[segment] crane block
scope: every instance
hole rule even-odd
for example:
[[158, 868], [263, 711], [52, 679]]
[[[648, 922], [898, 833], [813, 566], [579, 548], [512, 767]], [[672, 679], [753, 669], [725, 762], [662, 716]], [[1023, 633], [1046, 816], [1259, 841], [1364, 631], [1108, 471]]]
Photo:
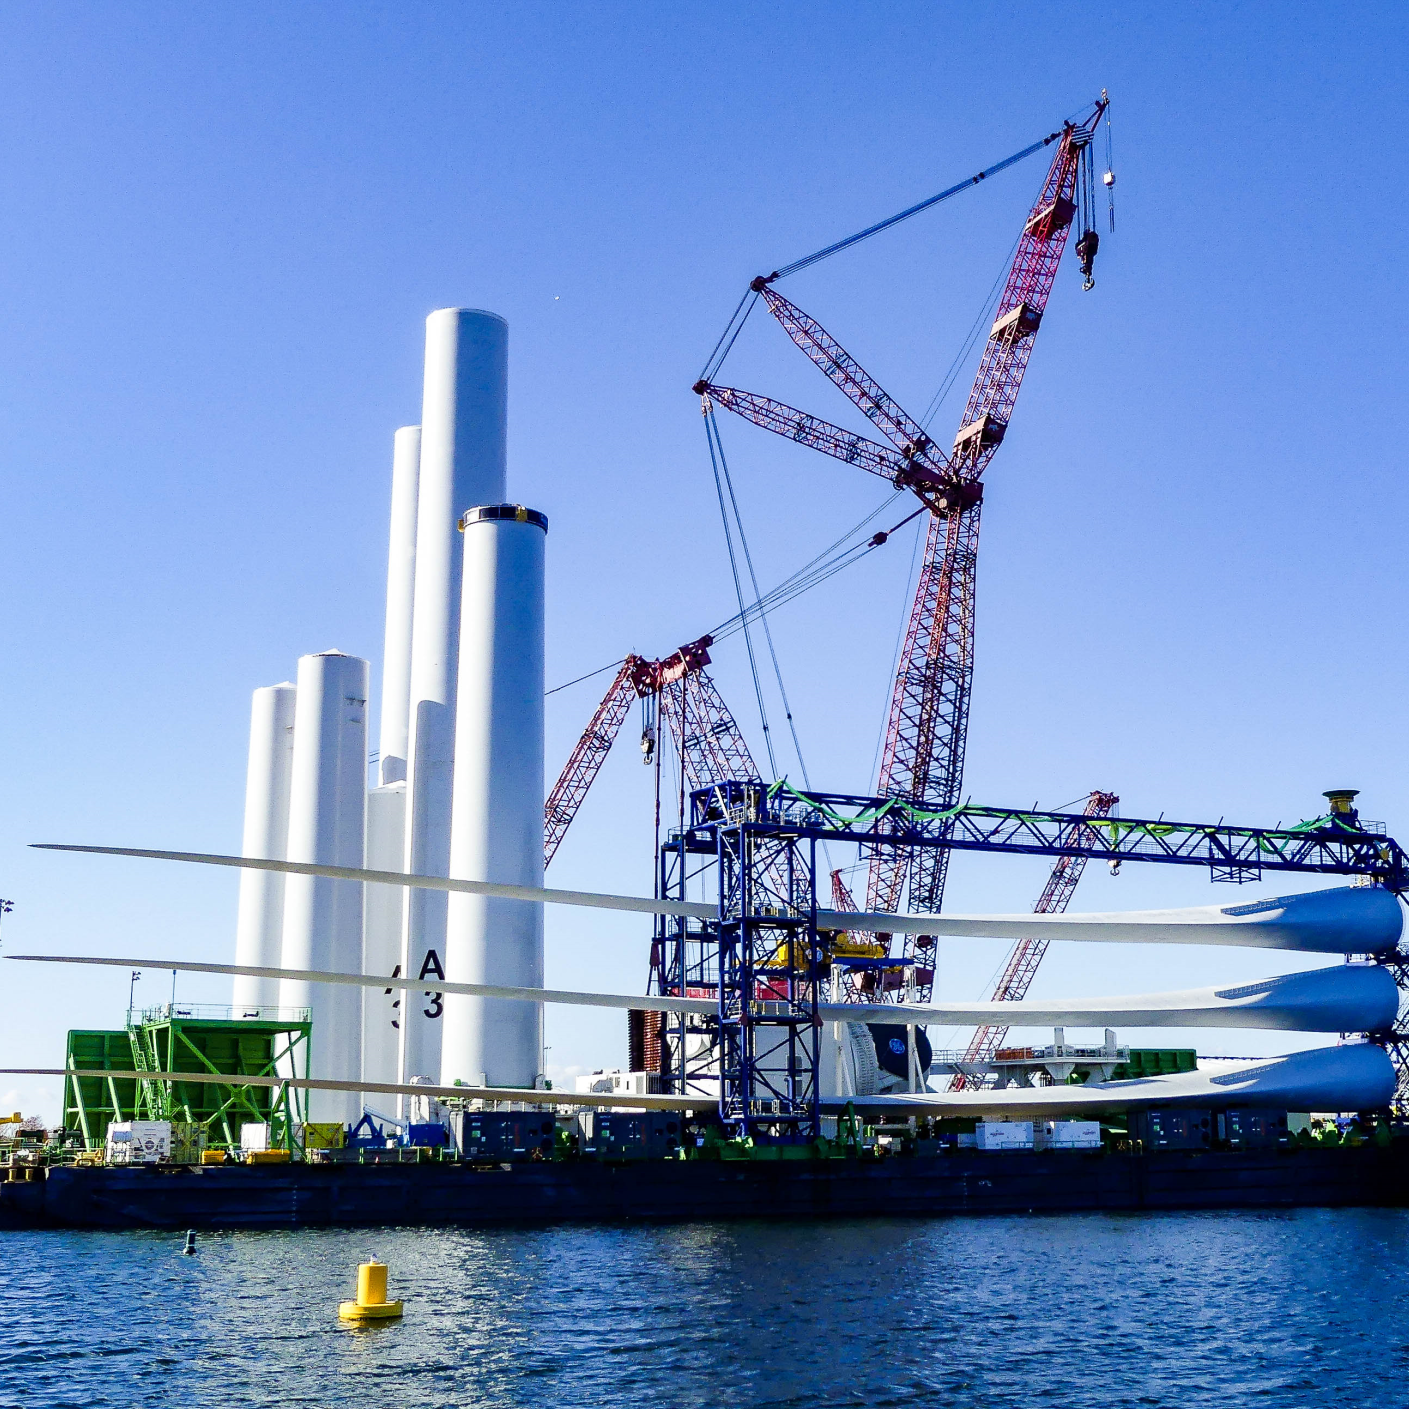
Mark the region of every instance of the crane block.
[[1026, 302], [1022, 302], [1008, 312], [999, 317], [992, 325], [989, 336], [990, 339], [1008, 335], [1013, 341], [1034, 335], [1040, 326], [1042, 318], [1042, 310], [1033, 307]]
[[984, 413], [980, 417], [961, 428], [955, 437], [954, 448], [956, 455], [963, 450], [982, 449], [999, 445], [1002, 441], [1006, 432], [1006, 423], [989, 413]]
[[1064, 230], [1071, 224], [1076, 212], [1076, 204], [1067, 196], [1059, 196], [1053, 201], [1031, 215], [1025, 225], [1024, 233], [1040, 240], [1049, 240], [1058, 232]]
[[707, 635], [683, 646], [670, 656], [653, 662], [636, 657], [632, 665], [631, 682], [638, 695], [644, 697], [659, 693], [662, 688], [704, 668], [712, 661], [707, 649], [713, 642], [712, 636]]

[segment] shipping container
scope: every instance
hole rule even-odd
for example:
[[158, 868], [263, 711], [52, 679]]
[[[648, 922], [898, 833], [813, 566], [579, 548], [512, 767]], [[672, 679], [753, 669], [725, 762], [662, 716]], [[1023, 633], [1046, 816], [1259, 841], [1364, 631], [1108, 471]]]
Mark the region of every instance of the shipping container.
[[269, 1122], [258, 1122], [254, 1123], [245, 1123], [240, 1126], [240, 1147], [242, 1151], [249, 1152], [263, 1151], [270, 1148], [271, 1130]]
[[1131, 1111], [1128, 1118], [1128, 1130], [1130, 1138], [1141, 1142], [1146, 1150], [1175, 1149], [1198, 1149], [1211, 1147], [1215, 1139], [1212, 1113], [1209, 1109], [1183, 1107]]
[[682, 1140], [682, 1117], [674, 1112], [627, 1113], [612, 1111], [582, 1112], [578, 1117], [580, 1147], [583, 1153], [609, 1159], [668, 1158], [680, 1147]]
[[1233, 1108], [1216, 1115], [1216, 1133], [1218, 1140], [1236, 1148], [1270, 1148], [1284, 1143], [1289, 1136], [1287, 1112], [1266, 1108]]
[[1030, 1149], [1034, 1146], [1033, 1122], [993, 1121], [981, 1121], [976, 1124], [974, 1135], [974, 1147], [979, 1150]]
[[110, 1123], [107, 1129], [105, 1160], [111, 1164], [155, 1163], [170, 1159], [172, 1128], [170, 1121], [126, 1121]]
[[199, 1164], [207, 1144], [207, 1132], [205, 1126], [198, 1122], [183, 1121], [179, 1122], [173, 1121], [171, 1125], [171, 1144], [169, 1157], [171, 1162], [181, 1164]]
[[449, 1132], [445, 1125], [436, 1122], [416, 1122], [408, 1125], [404, 1142], [407, 1146], [422, 1147], [443, 1147], [450, 1143]]
[[451, 1138], [463, 1159], [499, 1162], [551, 1157], [553, 1152], [557, 1126], [555, 1116], [550, 1112], [459, 1111], [451, 1112]]
[[1115, 1066], [1109, 1079], [1117, 1081], [1183, 1073], [1197, 1070], [1197, 1054], [1195, 1049], [1129, 1049], [1128, 1060]]
[[1100, 1121], [1050, 1121], [1043, 1123], [1045, 1128], [1043, 1133], [1045, 1146], [1052, 1149], [1099, 1149], [1102, 1145]]

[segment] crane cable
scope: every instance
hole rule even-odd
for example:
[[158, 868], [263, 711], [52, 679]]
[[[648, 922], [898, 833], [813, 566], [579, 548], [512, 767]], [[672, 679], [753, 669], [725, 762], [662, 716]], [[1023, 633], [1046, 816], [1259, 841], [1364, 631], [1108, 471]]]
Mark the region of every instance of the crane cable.
[[1061, 138], [1062, 131], [1050, 134], [1009, 157], [953, 186], [867, 228], [782, 267], [767, 277], [769, 282], [786, 277], [872, 237], [968, 189], [1012, 166]]
[[[706, 401], [705, 425], [712, 467], [723, 527], [745, 641], [771, 774], [773, 778], [779, 777], [752, 638], [748, 630], [747, 614], [721, 475], [722, 446], [717, 447], [715, 435], [712, 430], [712, 410]], [[741, 541], [743, 537], [741, 521], [738, 525]], [[759, 596], [755, 578], [755, 600]], [[729, 493], [732, 501], [733, 492], [731, 483]], [[752, 565], [750, 557], [749, 568], [752, 577]], [[727, 463], [723, 473], [727, 478]]]
[[[755, 608], [761, 603], [762, 597], [747, 540], [712, 404], [705, 414], [707, 434], [717, 449], [747, 566], [753, 590]], [[763, 629], [793, 744], [805, 785], [812, 789], [795, 722], [766, 613], [759, 613], [757, 617]], [[745, 610], [741, 601], [741, 616]], [[775, 765], [774, 776], [778, 776]]]
[[[773, 611], [811, 590], [846, 568], [855, 564], [883, 545], [894, 534], [924, 511], [922, 506], [891, 527], [858, 544], [842, 547], [859, 532], [870, 525], [893, 501], [890, 496], [811, 560], [739, 612], [724, 621], [708, 633], [715, 641], [727, 639], [755, 621], [764, 619]], [[621, 666], [625, 661], [622, 657], [548, 690], [544, 695], [552, 695]]]
[[[1048, 135], [1018, 152], [962, 181], [883, 220], [773, 271], [761, 281], [771, 284], [856, 245], [956, 195], [1013, 166], [1061, 138], [1061, 131]], [[759, 296], [759, 291], [752, 282], [745, 292], [708, 358], [699, 380], [709, 381], [714, 378], [733, 347]]]

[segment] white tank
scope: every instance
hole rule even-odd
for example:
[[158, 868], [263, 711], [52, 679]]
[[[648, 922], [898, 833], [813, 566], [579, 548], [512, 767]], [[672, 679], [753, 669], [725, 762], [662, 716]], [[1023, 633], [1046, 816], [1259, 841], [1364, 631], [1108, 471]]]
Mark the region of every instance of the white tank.
[[[386, 785], [406, 779], [409, 732], [410, 687], [421, 433], [419, 425], [397, 429], [394, 438], [393, 465], [379, 746], [381, 784]], [[377, 869], [401, 869], [400, 856], [395, 865]]]
[[[453, 818], [450, 863], [453, 877], [540, 887], [543, 875], [544, 567], [547, 521], [541, 514], [516, 505], [475, 508], [465, 516], [463, 593], [460, 638]], [[542, 1074], [542, 1004], [531, 1001], [447, 995], [440, 1080], [530, 1088]], [[543, 980], [542, 905], [454, 893], [449, 898], [445, 978], [451, 981], [541, 987]]]
[[[286, 682], [253, 691], [242, 849], [243, 856], [277, 860], [286, 859], [296, 686]], [[285, 888], [285, 877], [279, 873], [248, 870], [241, 872], [238, 906], [235, 963], [242, 966], [278, 968], [280, 964]], [[237, 1018], [279, 1004], [279, 980], [236, 976], [232, 989]]]
[[[364, 852], [366, 796], [368, 663], [364, 660], [333, 651], [302, 657], [299, 662], [287, 852], [288, 860], [360, 868]], [[353, 881], [293, 875], [286, 877], [282, 955], [284, 967], [358, 974], [362, 967], [363, 884]], [[361, 1067], [361, 994], [357, 987], [286, 980], [279, 985], [281, 1006], [310, 1008], [312, 1024], [310, 1075], [324, 1079], [358, 1081]], [[310, 1093], [310, 1120], [351, 1122], [360, 1117], [360, 1102], [356, 1092], [317, 1091]]]
[[[495, 314], [470, 309], [441, 309], [428, 317], [417, 520], [415, 591], [412, 634], [405, 869], [418, 874], [448, 876], [453, 782], [455, 700], [463, 560], [457, 528], [460, 516], [473, 506], [501, 502], [506, 495], [507, 323]], [[433, 981], [444, 976], [445, 893], [411, 889], [406, 896], [402, 972], [429, 980], [424, 995], [411, 991], [403, 1004], [401, 1080], [439, 1073], [442, 1005]]]
[[[365, 1082], [396, 1083], [399, 1069], [399, 1027], [404, 995], [402, 990], [362, 989], [362, 1072]], [[363, 974], [400, 977], [404, 888], [397, 886], [370, 884], [365, 886], [362, 964]], [[366, 836], [366, 867], [371, 870], [396, 871], [402, 870], [406, 783], [394, 782], [371, 789], [367, 797]], [[374, 1104], [388, 1099], [380, 1096]]]

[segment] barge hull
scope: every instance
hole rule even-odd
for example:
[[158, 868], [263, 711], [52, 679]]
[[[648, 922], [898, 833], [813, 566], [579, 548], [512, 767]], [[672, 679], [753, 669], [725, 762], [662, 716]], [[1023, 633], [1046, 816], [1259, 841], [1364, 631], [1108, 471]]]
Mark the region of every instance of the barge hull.
[[882, 1216], [916, 1218], [957, 1214], [1409, 1205], [1409, 1141], [1391, 1147], [1115, 1154], [1100, 1152], [1014, 1152], [820, 1161], [549, 1161], [484, 1167], [449, 1162], [425, 1164], [53, 1167], [39, 1180], [0, 1183], [0, 1227], [264, 1229], [383, 1226], [484, 1227], [541, 1223]]

